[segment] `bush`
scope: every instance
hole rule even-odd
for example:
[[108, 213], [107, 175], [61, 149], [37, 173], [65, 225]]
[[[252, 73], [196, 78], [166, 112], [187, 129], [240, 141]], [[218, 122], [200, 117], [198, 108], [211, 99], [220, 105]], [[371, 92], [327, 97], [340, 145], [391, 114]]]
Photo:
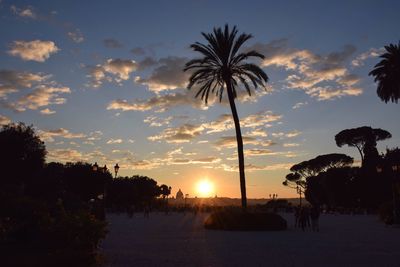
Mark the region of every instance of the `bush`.
[[3, 253], [2, 263], [7, 263], [3, 266], [93, 266], [98, 260], [98, 255], [96, 251], [98, 244], [106, 236], [106, 222], [96, 219], [88, 210], [82, 209], [79, 211], [65, 212], [62, 203], [50, 209], [44, 202], [24, 197], [26, 198], [4, 199], [0, 207], [0, 245], [3, 249]]
[[206, 229], [218, 230], [241, 231], [278, 231], [287, 229], [287, 222], [280, 215], [272, 213], [246, 213], [239, 211], [218, 211], [211, 214], [206, 220], [204, 225]]

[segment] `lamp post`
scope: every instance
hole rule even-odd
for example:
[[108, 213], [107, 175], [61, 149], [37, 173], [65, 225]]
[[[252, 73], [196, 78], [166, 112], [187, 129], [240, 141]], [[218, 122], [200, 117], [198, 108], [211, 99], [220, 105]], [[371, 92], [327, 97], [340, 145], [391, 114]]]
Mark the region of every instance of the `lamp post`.
[[114, 167], [115, 174], [115, 178], [117, 178], [117, 176], [120, 166], [119, 168], [118, 162]]

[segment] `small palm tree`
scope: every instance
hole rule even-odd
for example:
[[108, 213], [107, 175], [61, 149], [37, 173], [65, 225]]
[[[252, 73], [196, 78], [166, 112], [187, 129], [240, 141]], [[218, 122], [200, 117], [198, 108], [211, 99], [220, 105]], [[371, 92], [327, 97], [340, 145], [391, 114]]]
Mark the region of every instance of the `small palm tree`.
[[227, 24], [224, 29], [220, 28], [214, 28], [213, 33], [201, 33], [208, 43], [204, 44], [197, 42], [190, 46], [195, 51], [201, 53], [203, 57], [187, 62], [184, 71], [191, 70], [193, 71], [189, 79], [188, 90], [197, 84], [198, 90], [196, 97], [201, 95], [201, 99], [208, 103], [208, 98], [210, 93], [215, 94], [221, 102], [225, 89], [227, 94], [231, 110], [236, 132], [239, 167], [241, 196], [243, 210], [246, 211], [247, 204], [245, 180], [245, 172], [243, 148], [243, 141], [241, 132], [239, 119], [234, 99], [238, 96], [236, 90], [241, 83], [251, 96], [251, 86], [255, 88], [261, 87], [266, 89], [265, 85], [268, 80], [268, 76], [261, 68], [254, 64], [246, 63], [246, 59], [253, 57], [264, 59], [263, 55], [255, 51], [238, 53], [243, 44], [253, 36], [243, 33], [237, 36], [238, 32], [236, 26], [230, 31]]
[[387, 102], [389, 101], [397, 103], [400, 97], [400, 41], [398, 45], [391, 44], [387, 46], [385, 46], [386, 52], [379, 57], [383, 58], [379, 63], [375, 65], [374, 69], [368, 74], [371, 76], [375, 76], [375, 82], [379, 82], [378, 83], [377, 93], [381, 100]]

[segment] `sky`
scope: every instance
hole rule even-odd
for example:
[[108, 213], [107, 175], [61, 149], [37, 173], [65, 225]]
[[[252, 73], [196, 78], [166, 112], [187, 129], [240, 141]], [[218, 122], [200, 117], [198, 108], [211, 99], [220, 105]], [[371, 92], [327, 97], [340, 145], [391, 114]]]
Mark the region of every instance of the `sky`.
[[106, 165], [113, 171], [113, 166], [118, 162], [122, 176], [145, 175], [170, 186], [174, 195], [180, 189], [191, 197], [201, 196], [195, 185], [206, 178], [214, 187], [210, 195], [240, 197], [239, 181], [235, 133], [229, 106], [225, 97], [221, 103], [212, 98], [207, 106], [199, 99], [194, 98], [195, 91], [186, 89], [189, 74], [181, 71], [188, 60], [201, 56], [190, 50], [190, 43], [205, 41], [200, 34], [228, 24], [254, 36], [242, 49], [257, 49], [266, 59], [252, 62], [263, 68], [269, 77], [267, 90], [257, 90], [250, 96], [241, 90], [236, 101], [244, 138], [247, 193], [249, 198], [268, 198], [271, 193], [282, 197], [296, 197], [295, 190], [282, 186], [284, 178], [292, 165], [327, 153], [344, 153], [353, 157], [357, 165], [361, 159], [355, 148], [336, 146], [334, 136], [341, 130], [363, 126], [385, 129], [393, 135], [391, 139], [379, 142], [377, 149], [381, 152], [400, 145], [399, 104], [382, 102], [376, 95], [376, 85], [368, 73], [378, 61], [385, 45], [399, 42], [400, 1], [165, 1], [15, 1], [1, 0], [0, 6], [0, 123], [21, 122], [34, 126], [48, 150], [47, 161], [72, 162], [81, 161]]

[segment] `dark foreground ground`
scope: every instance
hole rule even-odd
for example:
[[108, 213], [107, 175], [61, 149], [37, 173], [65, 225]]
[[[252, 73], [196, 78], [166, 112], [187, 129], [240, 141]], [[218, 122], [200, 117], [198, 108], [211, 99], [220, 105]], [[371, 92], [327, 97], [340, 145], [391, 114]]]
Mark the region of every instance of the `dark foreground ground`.
[[400, 266], [400, 228], [387, 227], [378, 221], [377, 217], [364, 215], [322, 215], [320, 222], [320, 232], [302, 231], [293, 227], [294, 223], [293, 214], [282, 214], [288, 220], [289, 230], [282, 232], [229, 232], [205, 230], [202, 225], [207, 214], [184, 214], [171, 213], [167, 216], [162, 213], [152, 213], [148, 219], [144, 218], [142, 214], [135, 214], [133, 218], [129, 218], [125, 215], [108, 214], [110, 232], [102, 245], [102, 251], [105, 256], [105, 266], [201, 266], [361, 266]]

